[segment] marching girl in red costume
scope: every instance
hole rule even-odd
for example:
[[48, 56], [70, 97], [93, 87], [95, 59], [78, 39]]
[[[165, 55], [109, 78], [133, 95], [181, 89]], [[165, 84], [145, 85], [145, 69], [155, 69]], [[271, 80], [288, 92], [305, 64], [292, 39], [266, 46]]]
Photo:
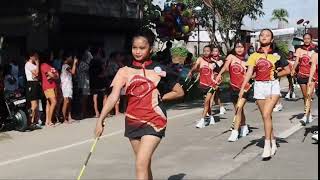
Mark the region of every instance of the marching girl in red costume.
[[[296, 61], [292, 70], [291, 74], [293, 77], [296, 73], [295, 69], [298, 67], [297, 78], [298, 84], [299, 84], [304, 97], [304, 104], [306, 104], [308, 96], [307, 85], [310, 76], [311, 62], [310, 64], [311, 56], [315, 53], [316, 47], [316, 46], [312, 44], [312, 37], [310, 34], [306, 33], [303, 37], [304, 43], [301, 47], [296, 50]], [[304, 124], [310, 123], [313, 121], [311, 113], [310, 113], [309, 117], [304, 116], [300, 123]]]
[[[213, 98], [212, 103], [213, 105], [213, 102], [217, 102], [215, 103], [219, 105], [220, 113], [220, 115], [224, 115], [226, 112], [226, 110], [223, 105], [221, 101], [220, 95], [221, 93], [220, 88], [218, 87]], [[212, 50], [212, 58], [215, 63], [219, 64], [219, 66], [223, 66], [224, 62], [219, 58], [221, 57], [220, 54], [219, 48], [215, 47]], [[217, 71], [215, 71], [214, 74], [214, 76], [217, 76], [219, 72]], [[211, 106], [212, 108], [212, 105]]]
[[[237, 114], [235, 115], [236, 117], [234, 127], [228, 140], [228, 141], [232, 142], [237, 141], [239, 136], [244, 137], [249, 134], [249, 129], [246, 123], [246, 118], [244, 112], [244, 106], [247, 101], [248, 96], [247, 94], [251, 87], [251, 84], [247, 83], [245, 87], [245, 95], [239, 99], [239, 94], [242, 84], [244, 80], [247, 69], [245, 59], [245, 48], [244, 43], [240, 42], [236, 42], [233, 52], [229, 55], [227, 57], [224, 65], [216, 79], [217, 81], [221, 81], [221, 77], [224, 72], [228, 71], [230, 75], [230, 81], [232, 100]], [[240, 128], [240, 134], [239, 130]], [[240, 127], [241, 124], [241, 129]]]
[[213, 59], [211, 55], [212, 50], [211, 46], [205, 46], [203, 50], [203, 56], [198, 58], [195, 64], [188, 74], [188, 78], [192, 77], [193, 72], [199, 70], [200, 74], [200, 79], [199, 86], [202, 91], [206, 96], [204, 104], [204, 108], [202, 116], [202, 118], [197, 122], [196, 127], [199, 128], [204, 128], [206, 125], [205, 119], [208, 114], [210, 119], [210, 124], [215, 124], [215, 121], [211, 110], [212, 100], [215, 92], [218, 87], [218, 83], [215, 80], [215, 71], [219, 70], [222, 64], [217, 64]]
[[142, 31], [134, 36], [132, 43], [132, 53], [134, 60], [131, 67], [122, 67], [117, 73], [111, 85], [112, 87], [112, 91], [103, 108], [101, 115], [96, 124], [95, 134], [98, 138], [103, 133], [104, 127], [104, 120], [117, 102], [120, 96], [120, 91], [123, 88], [128, 99], [128, 104], [126, 112], [125, 127], [125, 136], [128, 137], [135, 154], [136, 163], [136, 179], [153, 179], [151, 169], [151, 162], [152, 156], [157, 147], [164, 136], [167, 124], [167, 117], [166, 112], [163, 106], [163, 102], [180, 98], [184, 95], [184, 91], [177, 82], [178, 78], [165, 67], [150, 60], [150, 56], [155, 37], [151, 31]]
[[[239, 98], [244, 97], [245, 90], [248, 83], [252, 76], [254, 71], [256, 72], [254, 87], [254, 97], [261, 113], [264, 123], [265, 137], [265, 141], [264, 148], [262, 156], [263, 160], [269, 159], [276, 153], [277, 149], [276, 140], [274, 136], [272, 120], [272, 115], [273, 109], [281, 96], [280, 89], [279, 77], [287, 76], [290, 72], [287, 60], [281, 58], [278, 53], [273, 51], [272, 47], [274, 39], [273, 38], [273, 32], [269, 29], [263, 29], [260, 34], [259, 39], [261, 46], [258, 51], [252, 54], [249, 58], [247, 62], [248, 67], [245, 79], [242, 84], [241, 89], [239, 94]], [[281, 69], [281, 71], [277, 70]]]
[[[287, 95], [284, 97], [287, 99], [291, 99], [291, 98], [295, 99], [296, 97], [295, 93], [294, 92], [294, 86], [296, 83], [296, 78], [290, 74], [290, 75], [287, 76], [287, 77], [289, 84], [289, 89]], [[293, 51], [289, 51], [288, 60], [289, 66], [292, 73], [294, 67], [295, 61], [296, 60], [294, 54], [294, 52]]]

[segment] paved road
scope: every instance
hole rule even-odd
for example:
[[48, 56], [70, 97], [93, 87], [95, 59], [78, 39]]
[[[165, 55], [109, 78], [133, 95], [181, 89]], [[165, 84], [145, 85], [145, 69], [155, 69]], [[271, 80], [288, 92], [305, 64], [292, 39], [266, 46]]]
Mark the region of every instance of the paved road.
[[[280, 148], [276, 156], [268, 162], [262, 162], [260, 158], [262, 151], [263, 125], [257, 107], [254, 103], [247, 104], [247, 118], [252, 130], [250, 135], [234, 143], [226, 142], [229, 133], [221, 134], [230, 127], [233, 113], [232, 106], [227, 104], [228, 113], [220, 117], [218, 124], [201, 129], [194, 128], [195, 121], [199, 119], [201, 112], [201, 102], [196, 102], [176, 105], [169, 110], [169, 122], [166, 136], [158, 148], [153, 160], [154, 178], [159, 179], [246, 179], [250, 178], [279, 179], [287, 178], [292, 179], [317, 179], [318, 175], [317, 145], [311, 144], [310, 133], [303, 144], [304, 127], [300, 127], [299, 120], [303, 114], [303, 103], [301, 99], [297, 101], [283, 101], [285, 108], [283, 112], [274, 113], [274, 126], [276, 135], [279, 139]], [[25, 133], [13, 132], [0, 133], [0, 147], [1, 151], [0, 160], [0, 179], [75, 179], [87, 155], [92, 141], [95, 119], [87, 119], [71, 125], [61, 125], [54, 128]], [[134, 163], [133, 154], [128, 140], [123, 137], [124, 123], [123, 116], [111, 118], [104, 135], [99, 142], [85, 173], [83, 179], [134, 179]], [[313, 114], [318, 116], [317, 97], [314, 101]], [[315, 120], [310, 126], [316, 126], [319, 122]]]

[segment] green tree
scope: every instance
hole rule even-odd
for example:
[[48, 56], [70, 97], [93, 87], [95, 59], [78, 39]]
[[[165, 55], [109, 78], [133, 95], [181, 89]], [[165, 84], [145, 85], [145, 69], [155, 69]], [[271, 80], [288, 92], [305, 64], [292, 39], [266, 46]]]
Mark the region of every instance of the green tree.
[[289, 16], [289, 14], [287, 10], [285, 9], [274, 9], [272, 13], [272, 16], [271, 21], [278, 21], [278, 27], [279, 29], [284, 28], [284, 23], [288, 23], [288, 19], [287, 19]]
[[280, 55], [286, 58], [288, 57], [289, 51], [289, 45], [287, 44], [290, 44], [286, 41], [282, 41], [278, 40], [280, 41], [276, 41], [276, 47], [279, 51]]
[[[224, 50], [224, 54], [232, 49], [236, 38], [239, 38], [243, 19], [246, 15], [252, 19], [257, 19], [257, 17], [265, 15], [262, 10], [263, 4], [263, 0], [175, 0], [175, 2], [182, 2], [186, 4], [189, 8], [193, 9], [198, 6], [202, 7], [202, 10], [199, 12], [195, 12], [196, 16], [200, 19], [202, 23], [207, 30], [210, 36], [213, 45], [217, 46]], [[158, 12], [154, 13], [152, 9], [156, 8], [156, 12], [161, 9], [151, 4], [151, 0], [144, 0], [145, 7], [144, 10], [145, 16], [144, 14], [145, 21], [146, 26], [151, 26], [147, 25], [153, 22], [153, 17], [157, 16]], [[217, 36], [215, 34], [216, 31], [220, 31], [222, 42], [218, 42]], [[230, 33], [231, 29], [235, 34]], [[170, 3], [170, 0], [166, 1]]]
[[[262, 10], [263, 6], [263, 0], [194, 0], [206, 5], [202, 10], [200, 16], [202, 20], [204, 20], [206, 26], [210, 35], [213, 44], [223, 49], [225, 53], [229, 51], [234, 47], [235, 39], [240, 38], [240, 34], [243, 18], [247, 16], [254, 20], [265, 14]], [[217, 38], [214, 33], [217, 29], [220, 32], [223, 43], [219, 43]], [[230, 33], [230, 30], [232, 30], [234, 34]]]

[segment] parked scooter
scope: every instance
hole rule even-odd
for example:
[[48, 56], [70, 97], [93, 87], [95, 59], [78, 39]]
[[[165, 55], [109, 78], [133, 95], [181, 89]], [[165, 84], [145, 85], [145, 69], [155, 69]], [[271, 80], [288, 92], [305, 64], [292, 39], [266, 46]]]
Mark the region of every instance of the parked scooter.
[[0, 114], [0, 130], [5, 129], [3, 128], [10, 129], [14, 129], [21, 132], [25, 131], [28, 127], [28, 119], [26, 114], [27, 114], [26, 98], [19, 92], [15, 92], [11, 93], [5, 93], [5, 95], [0, 95], [0, 109], [1, 107]]

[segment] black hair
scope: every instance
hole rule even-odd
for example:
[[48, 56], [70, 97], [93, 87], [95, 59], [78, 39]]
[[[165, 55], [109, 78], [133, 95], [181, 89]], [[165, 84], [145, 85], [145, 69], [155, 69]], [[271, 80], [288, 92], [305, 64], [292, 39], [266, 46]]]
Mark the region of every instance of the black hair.
[[73, 54], [71, 51], [65, 51], [63, 54], [63, 61], [64, 61], [69, 57], [71, 56], [72, 58]]
[[259, 36], [260, 36], [263, 31], [269, 31], [271, 34], [271, 38], [274, 39], [274, 34], [272, 30], [268, 28], [263, 28], [265, 29], [262, 29]]
[[203, 49], [208, 48], [209, 48], [211, 52], [213, 49], [214, 48], [210, 45], [206, 45], [206, 47], [205, 45]]
[[151, 47], [152, 47], [156, 38], [155, 34], [149, 29], [140, 29], [139, 31], [135, 33], [132, 39], [132, 43], [134, 39], [138, 37], [142, 37], [146, 38], [150, 46]]
[[41, 63], [50, 63], [50, 61], [51, 51], [49, 50], [45, 50], [39, 53], [39, 58]]
[[27, 52], [26, 57], [27, 61], [30, 57], [37, 55], [39, 53], [35, 50], [31, 50]]
[[305, 37], [305, 36], [309, 35], [311, 38], [312, 40], [313, 38], [313, 36], [309, 33], [305, 33], [303, 36], [303, 40]]
[[276, 44], [274, 42], [274, 34], [272, 30], [268, 28], [265, 28], [260, 31], [260, 35], [258, 36], [261, 36], [261, 33], [264, 31], [269, 31], [271, 34], [271, 40], [273, 40], [273, 42], [271, 42], [270, 47], [273, 51], [276, 47]]
[[237, 40], [234, 45], [234, 47], [231, 51], [230, 54], [236, 55], [236, 50], [235, 52], [236, 46], [237, 44], [241, 44], [245, 49], [245, 42], [240, 40]]

